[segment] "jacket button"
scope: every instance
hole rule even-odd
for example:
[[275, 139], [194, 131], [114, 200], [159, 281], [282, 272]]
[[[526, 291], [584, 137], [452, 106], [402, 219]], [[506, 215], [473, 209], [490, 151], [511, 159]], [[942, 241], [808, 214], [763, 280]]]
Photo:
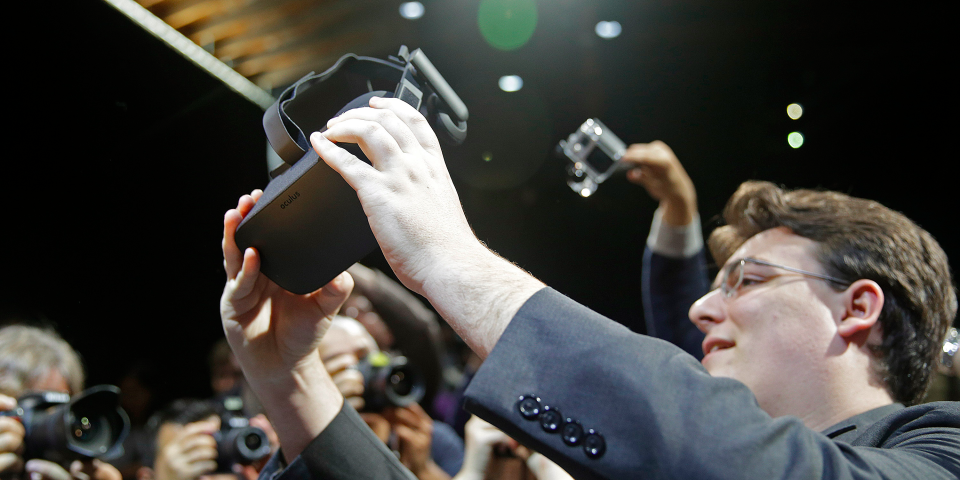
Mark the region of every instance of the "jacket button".
[[559, 430], [561, 425], [563, 422], [563, 418], [559, 410], [554, 407], [547, 406], [543, 406], [542, 411], [539, 417], [540, 424], [543, 430], [548, 433], [555, 433]]
[[583, 441], [584, 431], [579, 422], [571, 418], [566, 418], [563, 426], [561, 430], [561, 435], [563, 442], [570, 446], [574, 446], [578, 445]]
[[583, 449], [587, 456], [592, 459], [599, 459], [605, 452], [606, 447], [604, 437], [592, 428], [586, 431], [586, 435], [583, 439]]
[[529, 420], [536, 420], [541, 411], [541, 403], [539, 398], [533, 395], [524, 395], [519, 398], [517, 406], [519, 412], [524, 419]]

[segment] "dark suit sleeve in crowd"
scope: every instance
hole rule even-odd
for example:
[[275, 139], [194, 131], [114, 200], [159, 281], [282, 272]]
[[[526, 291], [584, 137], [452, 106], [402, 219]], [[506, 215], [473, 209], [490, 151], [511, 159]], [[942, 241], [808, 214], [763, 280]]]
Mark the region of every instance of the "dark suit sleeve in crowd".
[[[760, 409], [748, 387], [733, 379], [711, 377], [695, 358], [668, 342], [634, 333], [547, 287], [530, 298], [516, 314], [466, 391], [466, 408], [524, 444], [547, 456], [576, 478], [715, 479], [879, 479], [883, 478], [924, 479], [957, 478], [960, 468], [960, 430], [955, 429], [960, 412], [956, 407], [935, 425], [895, 430], [883, 437], [882, 448], [855, 447], [809, 429], [796, 417], [772, 418]], [[546, 413], [548, 406], [570, 422], [552, 433]], [[579, 425], [580, 435], [567, 435], [573, 446], [563, 441], [564, 430], [577, 434]]]
[[644, 252], [642, 272], [642, 297], [644, 308], [644, 316], [648, 335], [673, 343], [700, 360], [703, 356], [701, 345], [705, 335], [689, 320], [688, 311], [695, 301], [707, 293], [709, 286], [706, 263], [706, 252], [702, 249], [691, 258], [672, 258], [656, 253], [648, 245]]
[[401, 464], [396, 456], [369, 428], [356, 411], [345, 402], [343, 408], [323, 432], [309, 444], [305, 450], [288, 465], [284, 466], [282, 452], [278, 452], [260, 472], [258, 480], [416, 480], [415, 476]]

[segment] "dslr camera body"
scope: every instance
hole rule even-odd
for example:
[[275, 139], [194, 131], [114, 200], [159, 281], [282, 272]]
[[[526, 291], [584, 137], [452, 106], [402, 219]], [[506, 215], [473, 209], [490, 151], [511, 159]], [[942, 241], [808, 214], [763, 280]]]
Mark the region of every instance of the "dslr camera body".
[[587, 197], [596, 192], [598, 186], [617, 172], [624, 169], [621, 159], [626, 150], [626, 144], [603, 124], [599, 119], [593, 118], [585, 121], [576, 132], [570, 134], [566, 140], [561, 140], [557, 147], [557, 152], [570, 160], [567, 170], [568, 176], [568, 186], [583, 197]]
[[119, 388], [108, 385], [100, 385], [88, 389], [72, 398], [68, 394], [59, 392], [38, 392], [19, 397], [17, 410], [2, 412], [2, 416], [17, 416], [25, 428], [24, 445], [24, 459], [38, 458], [64, 464], [76, 459], [87, 458], [114, 459], [123, 453], [122, 444], [130, 430], [130, 422], [125, 412], [119, 405]]
[[404, 407], [422, 400], [426, 390], [426, 384], [420, 371], [403, 356], [392, 356], [383, 352], [374, 352], [366, 357], [357, 365], [357, 369], [364, 376], [364, 393], [365, 411], [379, 412], [388, 407]]
[[221, 405], [221, 429], [213, 435], [217, 443], [218, 456], [217, 461], [217, 472], [226, 473], [233, 473], [233, 465], [249, 465], [270, 455], [271, 449], [268, 437], [262, 429], [250, 425], [249, 419], [242, 414], [242, 400], [238, 397], [226, 397]]

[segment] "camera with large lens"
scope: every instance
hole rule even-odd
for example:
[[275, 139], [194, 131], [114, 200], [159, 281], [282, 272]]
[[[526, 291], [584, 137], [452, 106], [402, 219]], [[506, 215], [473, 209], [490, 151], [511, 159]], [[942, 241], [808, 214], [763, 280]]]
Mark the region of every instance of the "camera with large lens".
[[369, 355], [358, 364], [357, 368], [363, 376], [365, 385], [364, 394], [365, 409], [374, 412], [378, 412], [388, 407], [403, 407], [418, 402], [423, 399], [425, 392], [425, 382], [422, 375], [418, 369], [407, 361], [406, 357], [389, 355], [383, 352], [376, 352]]
[[119, 405], [119, 389], [108, 384], [90, 388], [72, 398], [67, 393], [53, 392], [41, 392], [24, 395], [18, 399], [18, 408], [14, 411], [4, 412], [4, 415], [18, 416], [25, 429], [24, 444], [24, 459], [40, 458], [63, 464], [76, 459], [93, 457], [107, 459], [115, 458], [123, 452], [122, 443], [129, 431], [130, 425], [127, 415]]
[[598, 186], [618, 171], [623, 169], [622, 157], [626, 151], [626, 144], [603, 124], [599, 119], [593, 118], [584, 122], [577, 131], [573, 133], [565, 140], [561, 140], [557, 147], [557, 152], [569, 159], [570, 163], [567, 168], [568, 178], [567, 184], [576, 192], [584, 197], [590, 196], [597, 190]]
[[267, 435], [262, 429], [250, 425], [249, 420], [242, 413], [242, 400], [238, 397], [226, 397], [222, 403], [221, 420], [221, 428], [214, 436], [216, 440], [218, 452], [217, 467], [217, 472], [231, 472], [234, 465], [249, 465], [271, 454], [271, 449]]

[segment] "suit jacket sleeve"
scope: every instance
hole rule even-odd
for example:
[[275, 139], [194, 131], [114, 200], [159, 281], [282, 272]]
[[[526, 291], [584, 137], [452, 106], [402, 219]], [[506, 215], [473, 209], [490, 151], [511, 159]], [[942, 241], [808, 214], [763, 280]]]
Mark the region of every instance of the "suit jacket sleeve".
[[[852, 447], [808, 429], [795, 417], [772, 418], [759, 408], [752, 393], [740, 381], [711, 377], [693, 357], [668, 342], [636, 334], [546, 287], [529, 299], [517, 313], [466, 391], [468, 409], [528, 446], [546, 455], [577, 478], [724, 479], [790, 479], [956, 478], [960, 461], [954, 460], [952, 473], [942, 465], [943, 455], [959, 455], [957, 429], [932, 428], [936, 439], [929, 438], [926, 430], [910, 430], [885, 440], [890, 449]], [[547, 433], [536, 417], [529, 420], [520, 415], [517, 402], [521, 396], [535, 396], [542, 405], [548, 405], [588, 430], [593, 428], [606, 444], [600, 458], [588, 458], [582, 446], [566, 446], [558, 433]]]
[[329, 425], [309, 444], [305, 450], [288, 465], [284, 465], [282, 452], [277, 452], [260, 473], [258, 480], [417, 480], [400, 462], [396, 456], [374, 434], [354, 409], [345, 402], [343, 408]]
[[642, 270], [642, 296], [644, 308], [644, 317], [648, 335], [665, 340], [678, 346], [699, 360], [703, 355], [701, 346], [704, 336], [689, 319], [688, 312], [695, 301], [707, 293], [708, 287], [705, 250], [701, 249], [693, 256], [688, 258], [671, 258], [655, 252], [649, 246], [645, 249]]

